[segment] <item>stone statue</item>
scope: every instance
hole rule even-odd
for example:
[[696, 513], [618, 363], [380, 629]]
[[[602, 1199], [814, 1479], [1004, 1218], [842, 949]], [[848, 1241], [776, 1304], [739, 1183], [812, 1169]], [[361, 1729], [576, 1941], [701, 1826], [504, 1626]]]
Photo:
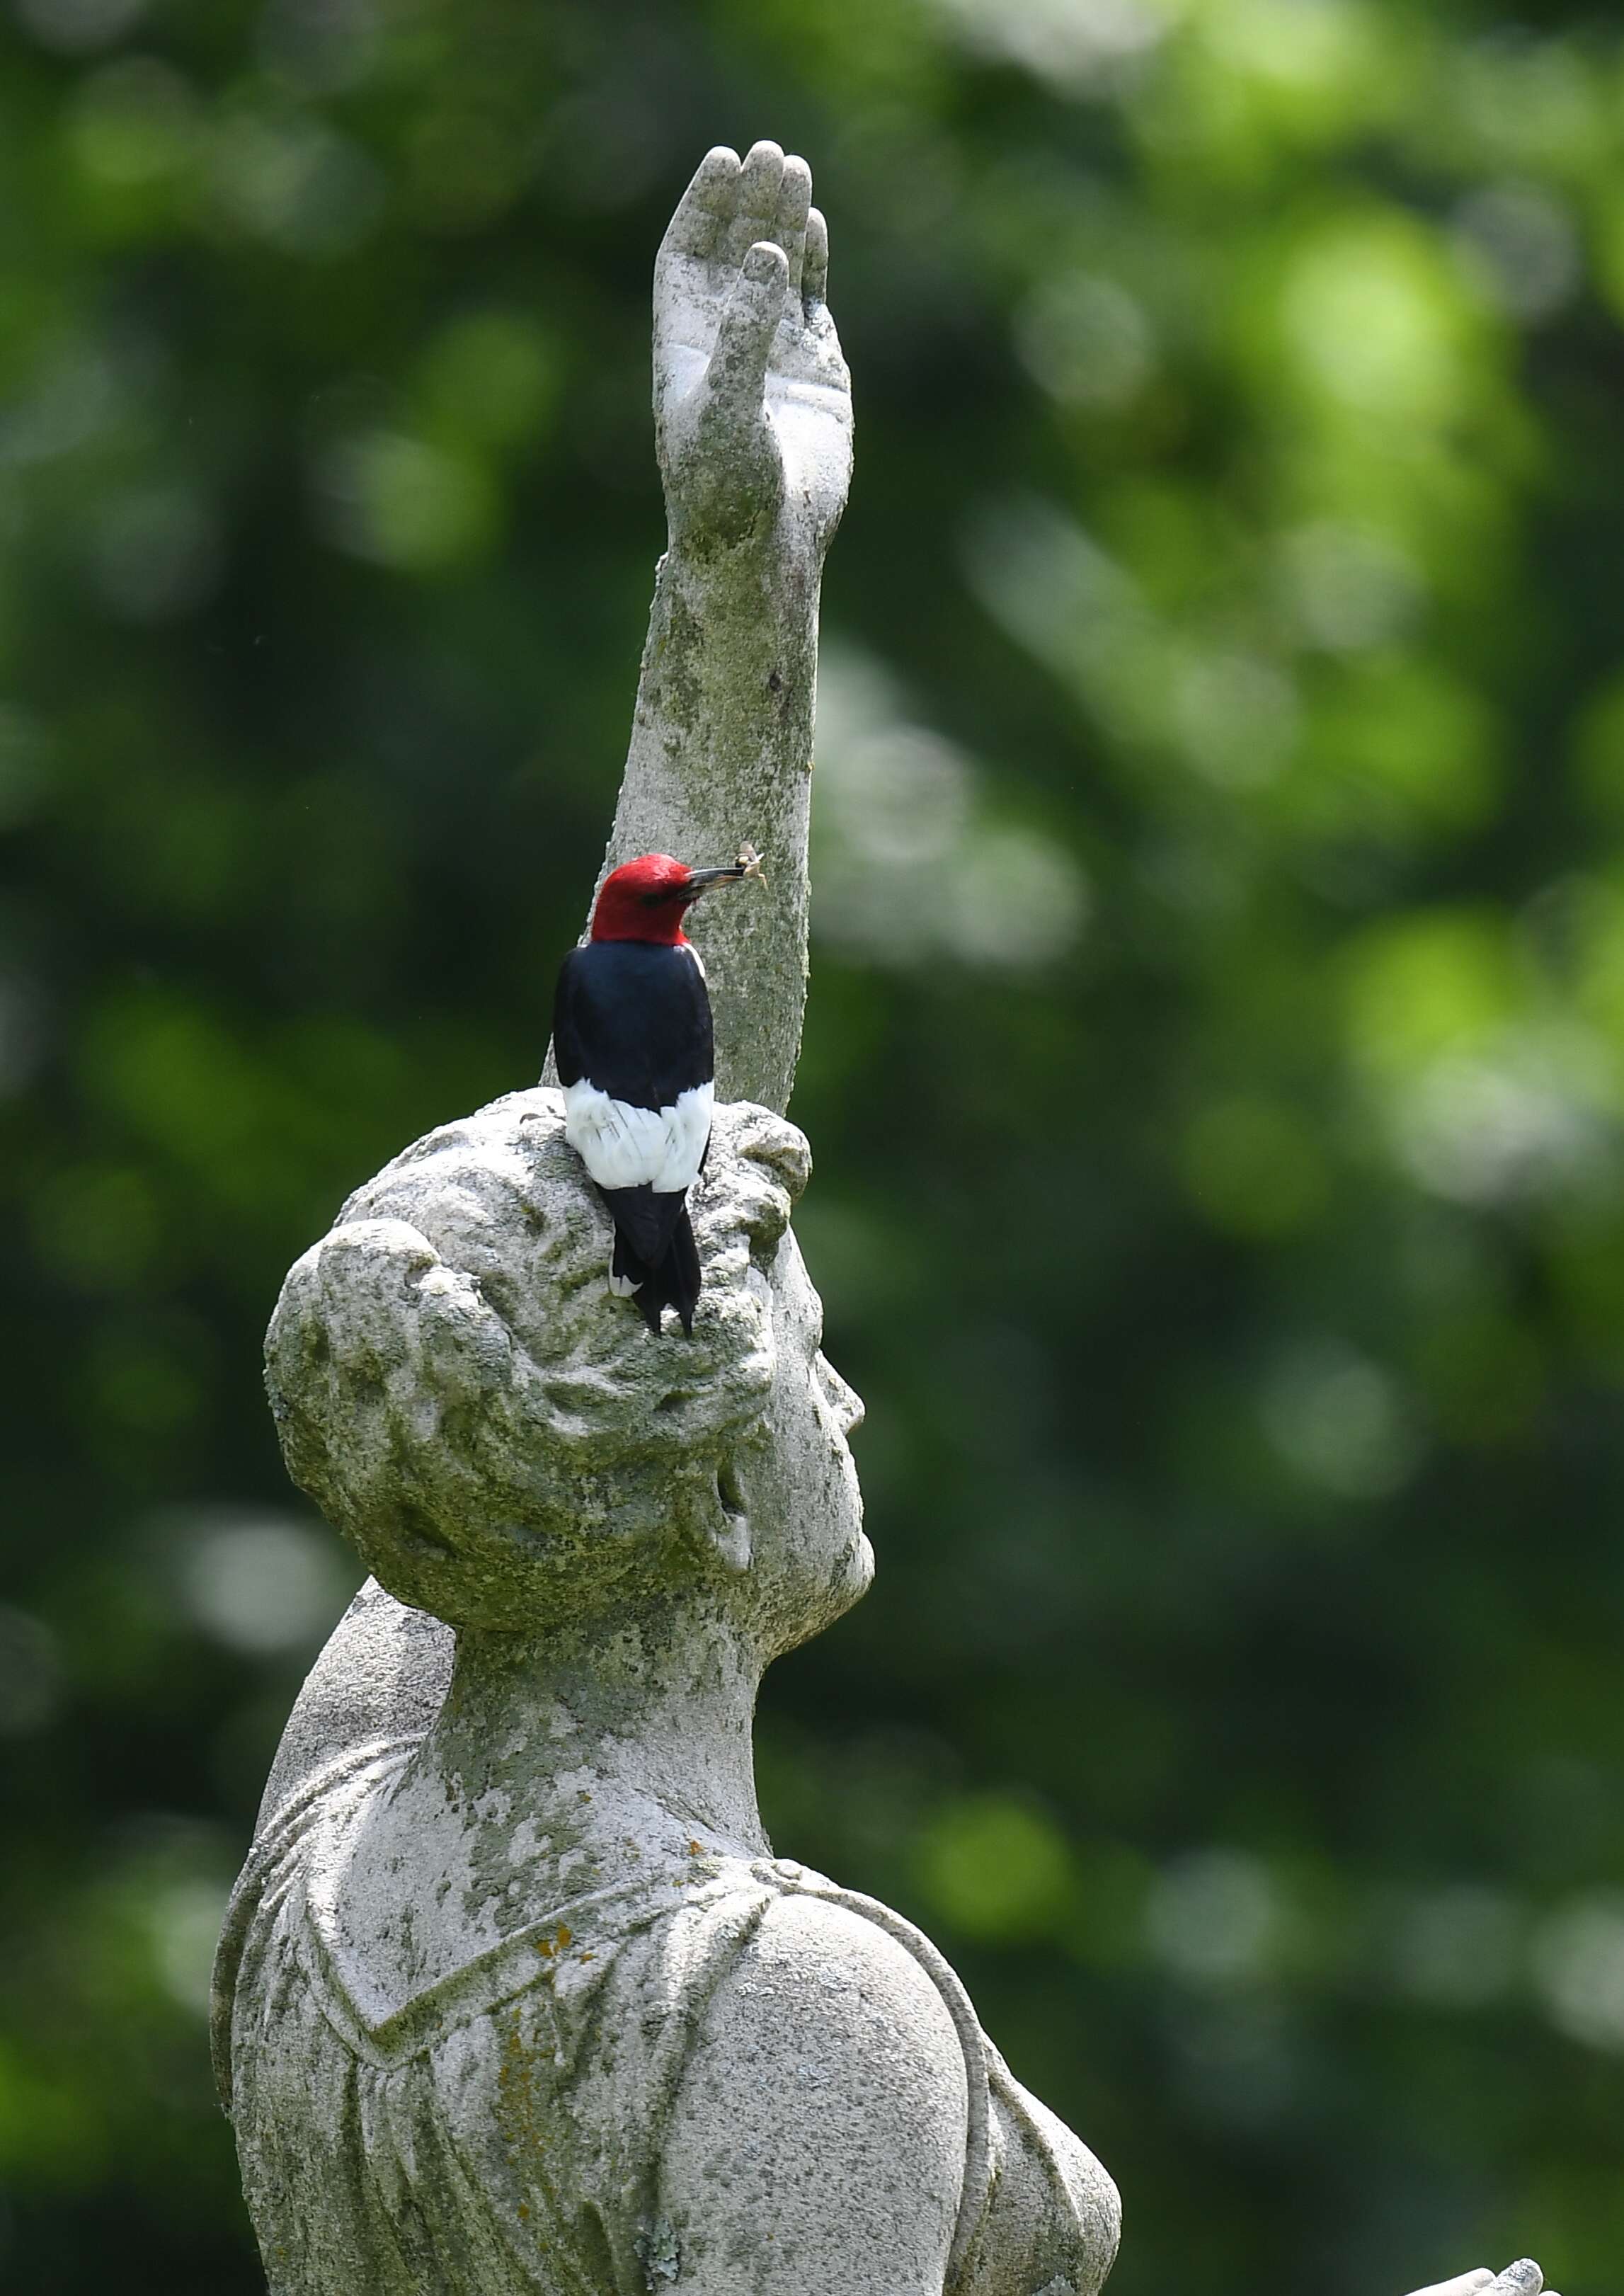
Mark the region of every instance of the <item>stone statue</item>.
[[[833, 1621], [866, 1590], [873, 1567], [848, 1440], [862, 1406], [819, 1353], [820, 1311], [790, 1226], [809, 1155], [783, 1114], [793, 1078], [806, 977], [806, 840], [819, 574], [849, 473], [849, 384], [824, 297], [827, 244], [804, 163], [762, 144], [703, 161], [661, 245], [655, 282], [655, 407], [670, 522], [609, 864], [651, 847], [701, 860], [759, 843], [771, 882], [702, 921], [718, 1016], [718, 1102], [709, 1164], [692, 1202], [703, 1284], [693, 1340], [656, 1335], [605, 1286], [610, 1219], [563, 1136], [562, 1095], [543, 1084], [431, 1133], [358, 1191], [287, 1278], [267, 1337], [268, 1390], [290, 1471], [373, 1573], [312, 1670], [285, 1732], [219, 1949], [215, 2027], [218, 2072], [273, 2296], [1095, 2296], [1118, 2243], [1117, 2192], [1087, 2148], [1009, 2074], [940, 1954], [888, 1909], [773, 1854], [756, 1810], [750, 1720], [766, 1665]], [[1534, 2296], [1538, 2270], [1518, 2266], [1496, 2286]]]

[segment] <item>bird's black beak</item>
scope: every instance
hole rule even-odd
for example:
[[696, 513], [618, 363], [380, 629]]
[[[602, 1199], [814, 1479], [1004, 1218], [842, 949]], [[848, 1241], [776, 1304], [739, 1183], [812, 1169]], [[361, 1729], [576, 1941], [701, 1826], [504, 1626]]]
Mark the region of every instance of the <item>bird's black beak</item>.
[[695, 899], [716, 885], [741, 882], [749, 872], [746, 863], [740, 863], [725, 866], [690, 869], [684, 894], [689, 901]]

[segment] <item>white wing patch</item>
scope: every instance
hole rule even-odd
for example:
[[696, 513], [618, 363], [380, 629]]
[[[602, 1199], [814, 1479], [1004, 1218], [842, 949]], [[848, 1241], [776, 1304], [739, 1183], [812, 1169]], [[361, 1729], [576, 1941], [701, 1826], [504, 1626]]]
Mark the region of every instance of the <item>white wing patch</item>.
[[609, 1097], [584, 1077], [565, 1088], [566, 1138], [580, 1155], [593, 1180], [607, 1190], [650, 1185], [657, 1193], [685, 1192], [697, 1176], [711, 1129], [714, 1088], [709, 1082], [683, 1091], [674, 1104], [658, 1111], [638, 1108]]

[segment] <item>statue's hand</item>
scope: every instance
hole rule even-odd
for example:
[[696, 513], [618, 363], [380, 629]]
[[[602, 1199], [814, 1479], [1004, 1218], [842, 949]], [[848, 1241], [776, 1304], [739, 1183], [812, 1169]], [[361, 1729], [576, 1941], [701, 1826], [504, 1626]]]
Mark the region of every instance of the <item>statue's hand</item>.
[[850, 380], [826, 304], [827, 234], [824, 218], [810, 204], [811, 170], [771, 142], [759, 142], [742, 163], [733, 151], [718, 146], [702, 160], [669, 225], [657, 257], [654, 283], [654, 395], [658, 449], [673, 533], [678, 539], [731, 544], [783, 521], [786, 539], [821, 557], [844, 506], [851, 465]]
[[[1524, 2259], [1509, 2266], [1497, 2275], [1484, 2267], [1415, 2292], [1415, 2296], [1541, 2296], [1544, 2280], [1540, 2267], [1531, 2259]], [[1554, 2296], [1554, 2292], [1546, 2292], [1546, 2296]]]

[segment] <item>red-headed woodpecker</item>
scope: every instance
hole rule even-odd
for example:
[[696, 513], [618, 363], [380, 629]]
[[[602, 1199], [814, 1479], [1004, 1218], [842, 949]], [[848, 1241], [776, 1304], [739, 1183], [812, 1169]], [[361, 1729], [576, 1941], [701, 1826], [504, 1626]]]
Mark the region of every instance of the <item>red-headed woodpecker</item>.
[[561, 968], [554, 1001], [554, 1047], [566, 1105], [566, 1136], [604, 1197], [616, 1226], [609, 1285], [619, 1296], [636, 1296], [651, 1332], [660, 1332], [663, 1307], [675, 1307], [690, 1338], [701, 1281], [696, 1247], [686, 1208], [687, 1192], [702, 1166], [711, 1129], [714, 1062], [711, 1013], [702, 965], [682, 930], [688, 906], [708, 889], [760, 873], [749, 849], [731, 867], [691, 868], [664, 854], [643, 855], [611, 873], [595, 902], [587, 944], [570, 952]]

